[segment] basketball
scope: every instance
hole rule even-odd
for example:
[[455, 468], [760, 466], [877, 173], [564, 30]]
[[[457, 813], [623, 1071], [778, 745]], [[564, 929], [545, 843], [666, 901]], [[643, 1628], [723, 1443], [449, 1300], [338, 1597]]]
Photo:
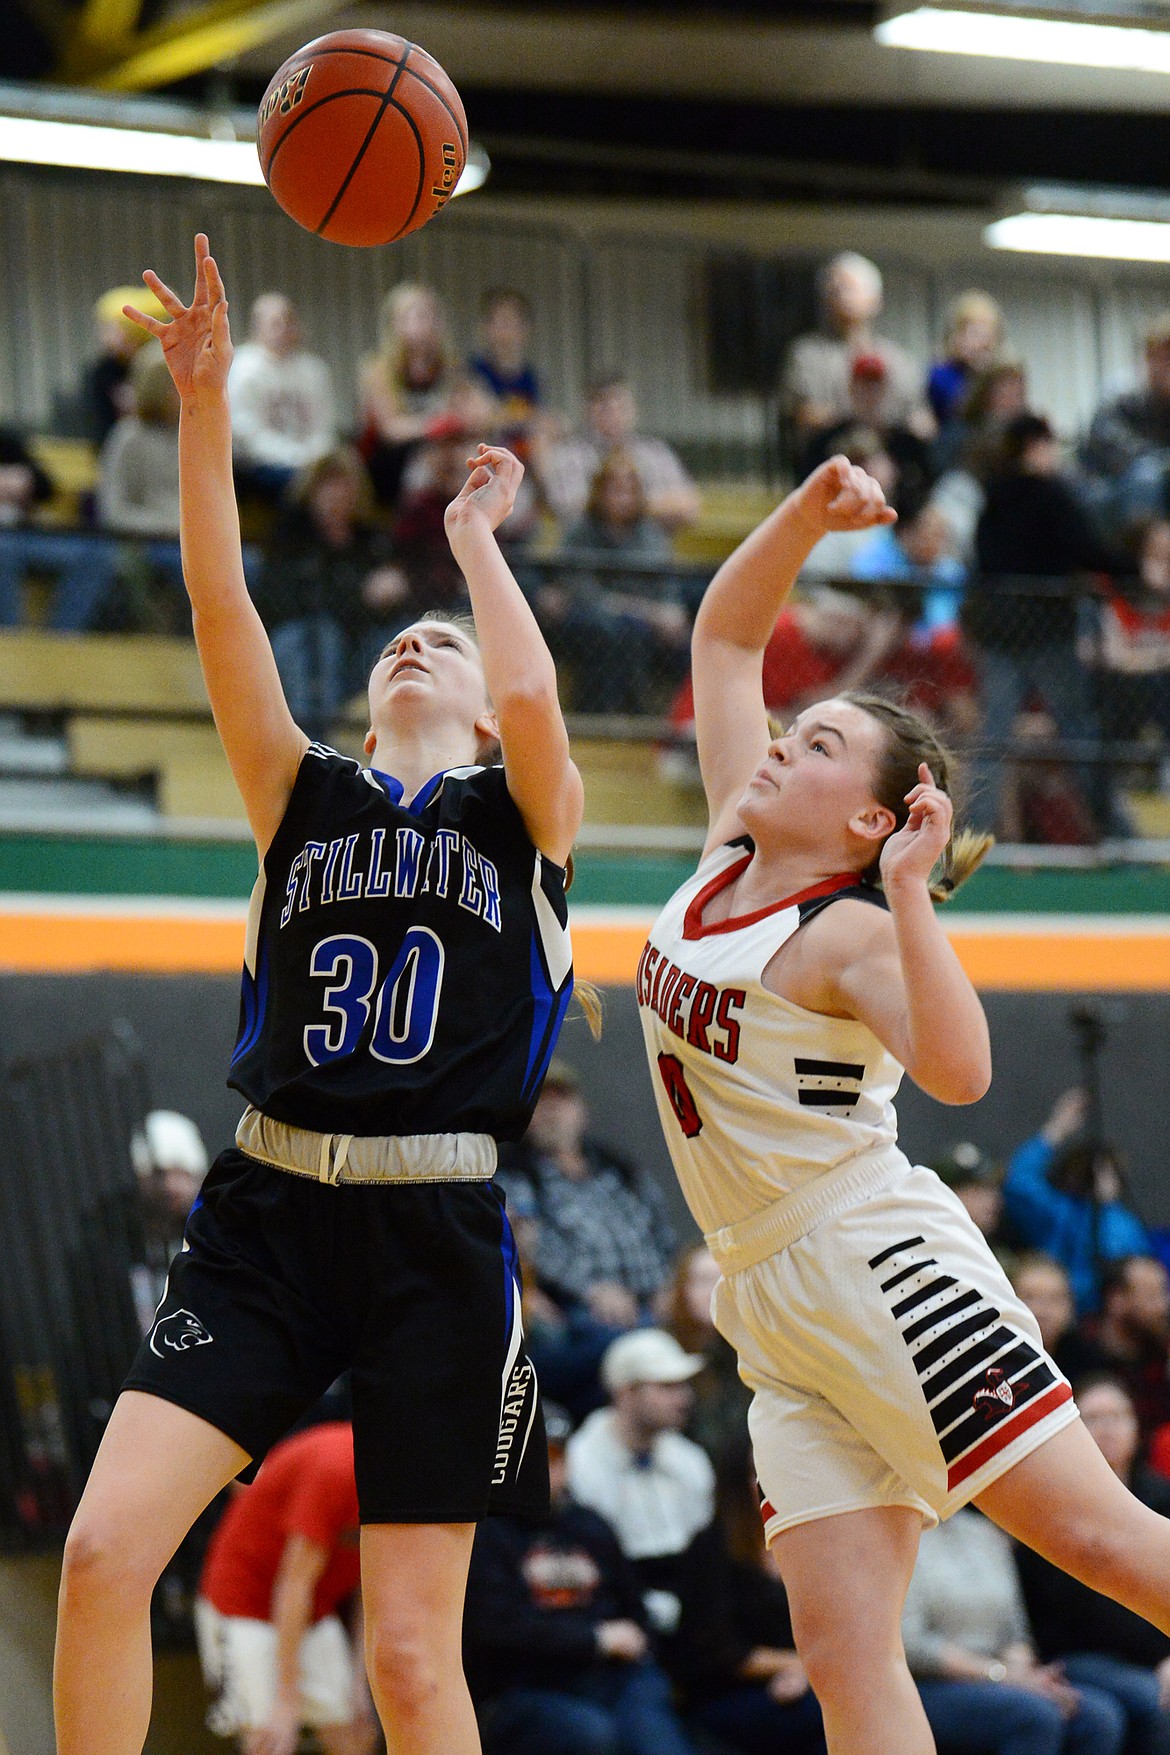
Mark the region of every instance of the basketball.
[[458, 93], [441, 66], [421, 48], [397, 35], [370, 29], [336, 31], [312, 41], [286, 60], [271, 80], [258, 111], [257, 145], [263, 176], [280, 207], [302, 227], [333, 242], [362, 248], [389, 243], [418, 229], [448, 202], [465, 165], [468, 141], [466, 118]]

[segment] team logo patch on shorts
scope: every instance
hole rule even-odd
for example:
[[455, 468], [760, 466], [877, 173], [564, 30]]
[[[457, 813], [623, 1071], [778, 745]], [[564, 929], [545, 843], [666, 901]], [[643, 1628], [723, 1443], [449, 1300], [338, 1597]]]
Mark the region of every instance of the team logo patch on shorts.
[[1000, 1310], [977, 1290], [942, 1270], [936, 1257], [922, 1253], [923, 1237], [913, 1236], [891, 1246], [869, 1260], [870, 1270], [881, 1273], [880, 1286], [918, 1377], [947, 1469], [948, 1490], [954, 1489], [1021, 1434], [1071, 1397], [1071, 1390], [1046, 1363], [1029, 1340], [1006, 1322]]
[[180, 1352], [211, 1343], [214, 1337], [193, 1313], [185, 1309], [180, 1309], [157, 1321], [150, 1334], [150, 1348], [159, 1358], [167, 1356], [164, 1349]]

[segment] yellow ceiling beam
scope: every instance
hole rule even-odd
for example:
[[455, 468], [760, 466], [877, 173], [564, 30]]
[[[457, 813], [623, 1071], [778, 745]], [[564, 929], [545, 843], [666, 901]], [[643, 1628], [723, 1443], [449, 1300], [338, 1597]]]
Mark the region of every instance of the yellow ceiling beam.
[[136, 29], [141, 16], [144, 0], [85, 0], [74, 26], [81, 52], [95, 57], [114, 49]]
[[[76, 36], [61, 71], [67, 79], [102, 90], [128, 92], [150, 90], [214, 68], [235, 56], [284, 33], [310, 27], [341, 7], [345, 0], [213, 0], [195, 10], [117, 41], [97, 42]], [[136, 0], [87, 0], [87, 6], [109, 10], [136, 6]]]

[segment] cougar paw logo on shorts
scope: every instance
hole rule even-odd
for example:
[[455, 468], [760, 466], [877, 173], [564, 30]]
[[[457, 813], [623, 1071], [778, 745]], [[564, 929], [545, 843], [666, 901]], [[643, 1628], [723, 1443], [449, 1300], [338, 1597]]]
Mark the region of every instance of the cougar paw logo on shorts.
[[157, 1321], [151, 1333], [150, 1348], [158, 1357], [165, 1357], [164, 1348], [180, 1352], [212, 1342], [213, 1336], [192, 1312], [181, 1309]]
[[990, 1417], [997, 1417], [1004, 1411], [1009, 1410], [1014, 1406], [1015, 1396], [1011, 1385], [1005, 1378], [1002, 1369], [990, 1368], [985, 1372], [983, 1385], [975, 1392], [972, 1405]]

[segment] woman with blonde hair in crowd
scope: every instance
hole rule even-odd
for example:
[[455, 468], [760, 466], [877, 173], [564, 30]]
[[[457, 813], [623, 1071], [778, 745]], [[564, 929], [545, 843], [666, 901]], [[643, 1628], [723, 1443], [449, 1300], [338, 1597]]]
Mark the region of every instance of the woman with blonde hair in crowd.
[[390, 507], [397, 499], [404, 469], [411, 455], [424, 438], [428, 423], [446, 408], [456, 361], [445, 310], [435, 290], [420, 283], [400, 282], [385, 296], [380, 311], [377, 349], [361, 362], [358, 385], [360, 446], [379, 502]]
[[991, 364], [1003, 344], [1004, 322], [1002, 309], [990, 294], [971, 288], [950, 301], [945, 314], [941, 356], [931, 368], [927, 382], [927, 394], [941, 431], [956, 414], [976, 373]]

